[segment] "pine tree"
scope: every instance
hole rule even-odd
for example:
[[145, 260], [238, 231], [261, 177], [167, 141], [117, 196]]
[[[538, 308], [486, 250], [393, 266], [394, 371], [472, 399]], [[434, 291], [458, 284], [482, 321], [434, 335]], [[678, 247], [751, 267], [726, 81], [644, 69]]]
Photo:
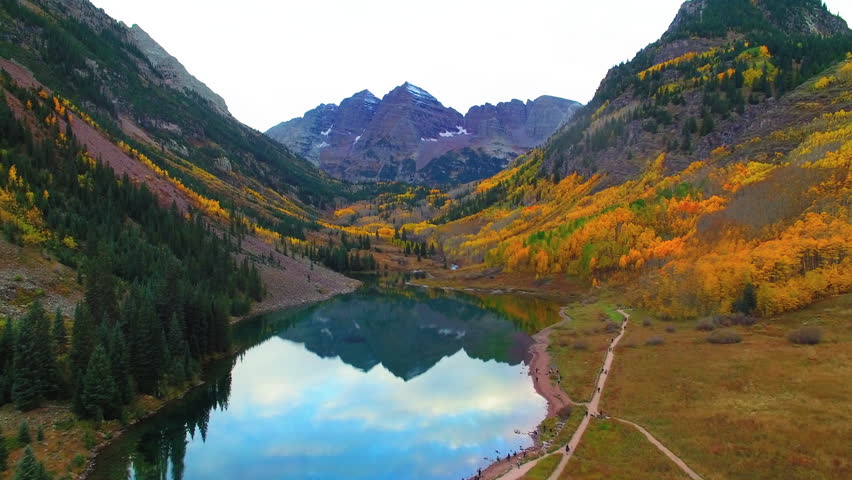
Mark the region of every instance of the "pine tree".
[[134, 315], [128, 318], [128, 322], [130, 354], [130, 368], [139, 391], [142, 393], [154, 395], [158, 393], [159, 383], [162, 377], [165, 349], [166, 347], [162, 327], [156, 313], [153, 300], [149, 291], [141, 292], [137, 290], [133, 294], [137, 303], [135, 307]]
[[98, 255], [91, 259], [87, 265], [85, 287], [85, 302], [88, 306], [93, 317], [98, 323], [104, 320], [113, 321], [118, 317], [118, 308], [116, 296], [116, 283], [112, 271], [112, 262], [107, 253], [108, 249], [103, 245], [98, 245]]
[[62, 316], [61, 310], [57, 308], [53, 325], [53, 338], [57, 351], [60, 355], [65, 353], [67, 349], [67, 331], [64, 320]]
[[25, 420], [19, 424], [17, 435], [17, 442], [24, 444], [29, 444], [31, 441], [31, 437], [28, 422]]
[[75, 311], [70, 354], [71, 360], [71, 374], [76, 378], [80, 378], [85, 374], [88, 364], [90, 355], [94, 348], [95, 343], [95, 323], [88, 306], [85, 303], [77, 304]]
[[699, 135], [703, 136], [707, 135], [715, 129], [715, 124], [712, 116], [709, 110], [705, 109], [703, 114], [702, 119]]
[[14, 326], [14, 321], [11, 319], [7, 319], [3, 331], [2, 337], [0, 337], [0, 367], [4, 367], [7, 365], [11, 365], [14, 357], [14, 346], [16, 342], [16, 334]]
[[39, 407], [43, 399], [43, 368], [40, 362], [40, 351], [38, 329], [38, 318], [40, 307], [34, 306], [30, 313], [22, 323], [15, 348], [12, 393], [12, 399], [19, 410], [26, 411]]
[[5, 436], [0, 433], [0, 472], [5, 472], [8, 468], [8, 460], [9, 454], [6, 442]]
[[113, 378], [108, 357], [103, 346], [99, 344], [92, 353], [83, 383], [83, 391], [81, 397], [83, 407], [89, 416], [97, 418], [101, 415], [105, 418], [116, 418], [119, 409], [118, 400], [118, 393]]
[[8, 319], [4, 328], [2, 336], [0, 338], [0, 372], [2, 372], [2, 377], [0, 377], [0, 405], [12, 400], [11, 399], [11, 390], [14, 378], [14, 355], [16, 340], [16, 330], [12, 319]]
[[36, 459], [32, 449], [29, 446], [25, 448], [23, 456], [17, 465], [14, 477], [14, 480], [42, 480], [40, 473], [39, 464]]
[[178, 319], [177, 315], [173, 315], [169, 326], [168, 345], [171, 358], [170, 370], [173, 383], [177, 385], [183, 384], [187, 379], [188, 350], [181, 323]]
[[129, 352], [123, 332], [123, 325], [119, 323], [112, 329], [112, 333], [109, 339], [109, 352], [112, 375], [116, 386], [118, 397], [122, 404], [128, 404], [132, 399], [132, 388], [130, 382]]
[[31, 309], [27, 319], [27, 323], [32, 323], [35, 331], [35, 355], [40, 368], [39, 377], [39, 395], [45, 398], [57, 398], [59, 390], [59, 373], [51, 331], [50, 321], [40, 302], [41, 301], [35, 301]]
[[735, 311], [747, 314], [752, 314], [757, 307], [757, 301], [756, 288], [752, 283], [748, 283], [745, 287], [741, 296], [733, 305]]

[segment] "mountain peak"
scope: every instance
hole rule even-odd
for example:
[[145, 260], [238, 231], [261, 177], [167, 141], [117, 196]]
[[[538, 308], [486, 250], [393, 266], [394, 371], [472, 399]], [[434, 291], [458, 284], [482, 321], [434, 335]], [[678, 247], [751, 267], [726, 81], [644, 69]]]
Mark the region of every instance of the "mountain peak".
[[437, 102], [437, 99], [427, 91], [407, 81], [404, 84], [394, 89], [391, 93], [401, 92], [405, 92], [409, 94], [415, 98], [424, 101]]
[[745, 34], [756, 31], [783, 33], [790, 35], [828, 36], [847, 35], [851, 33], [845, 21], [840, 17], [829, 12], [820, 0], [801, 0], [795, 1], [773, 0], [687, 0], [682, 4], [676, 17], [663, 37], [663, 40], [673, 40], [692, 37], [702, 37], [706, 38], [725, 37], [730, 33]]
[[378, 104], [381, 100], [370, 91], [366, 89], [356, 93], [352, 95], [351, 99], [359, 100], [364, 103], [374, 105]]
[[545, 95], [525, 103], [517, 99], [492, 105], [472, 107], [466, 115], [444, 106], [426, 90], [406, 81], [389, 92], [380, 100], [367, 90], [363, 90], [342, 101], [336, 111], [319, 114], [316, 110], [272, 128], [265, 133], [335, 176], [356, 181], [401, 180], [439, 184], [467, 182], [495, 174], [517, 156], [542, 143], [558, 128], [571, 118], [580, 105], [576, 102]]

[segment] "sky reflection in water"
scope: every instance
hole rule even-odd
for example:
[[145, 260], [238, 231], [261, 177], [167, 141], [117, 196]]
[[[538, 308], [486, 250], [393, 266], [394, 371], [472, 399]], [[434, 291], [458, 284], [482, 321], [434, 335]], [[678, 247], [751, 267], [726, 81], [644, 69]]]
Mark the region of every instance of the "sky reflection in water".
[[[534, 390], [522, 360], [531, 340], [505, 316], [471, 302], [452, 298], [420, 298], [403, 295], [359, 293], [294, 313], [282, 313], [247, 328], [266, 333], [251, 342], [256, 344], [237, 359], [230, 370], [230, 390], [226, 408], [209, 408], [209, 416], [189, 400], [184, 406], [128, 436], [106, 452], [93, 478], [115, 478], [114, 472], [130, 469], [130, 478], [180, 478], [184, 480], [233, 479], [454, 479], [467, 477], [489, 463], [485, 458], [530, 445], [530, 439], [513, 431], [532, 431], [545, 414], [545, 402]], [[207, 436], [184, 434], [202, 416]], [[187, 441], [184, 454], [181, 438]]]

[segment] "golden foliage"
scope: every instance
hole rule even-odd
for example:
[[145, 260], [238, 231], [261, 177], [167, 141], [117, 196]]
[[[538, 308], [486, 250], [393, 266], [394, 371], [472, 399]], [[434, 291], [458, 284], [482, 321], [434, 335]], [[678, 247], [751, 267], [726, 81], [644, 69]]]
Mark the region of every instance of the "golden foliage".
[[697, 58], [708, 58], [714, 56], [718, 50], [714, 48], [702, 53], [694, 52], [688, 52], [678, 57], [655, 65], [638, 73], [637, 75], [640, 80], [644, 80], [648, 74], [661, 71], [669, 67], [676, 66], [682, 63], [691, 61]]

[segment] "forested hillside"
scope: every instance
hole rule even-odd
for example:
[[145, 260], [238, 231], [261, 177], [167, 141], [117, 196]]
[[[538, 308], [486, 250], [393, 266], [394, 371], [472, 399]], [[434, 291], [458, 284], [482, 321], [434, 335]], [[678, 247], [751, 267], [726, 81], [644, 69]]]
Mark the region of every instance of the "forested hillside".
[[[430, 212], [426, 218], [398, 226], [415, 242], [437, 243], [439, 255], [461, 265], [482, 264], [494, 271], [527, 273], [541, 280], [563, 275], [597, 286], [624, 286], [631, 300], [670, 318], [738, 312], [768, 316], [807, 305], [818, 297], [852, 289], [849, 248], [852, 243], [849, 202], [852, 183], [852, 37], [844, 21], [828, 13], [819, 2], [753, 2], [733, 0], [688, 1], [662, 40], [642, 50], [633, 61], [611, 69], [593, 101], [544, 147], [519, 158], [513, 167], [467, 190], [444, 195], [440, 205], [424, 200], [419, 210]], [[405, 216], [398, 211], [380, 216], [385, 221]], [[362, 225], [383, 232], [375, 223]]]
[[737, 143], [746, 126], [773, 108], [773, 103], [799, 85], [842, 59], [852, 48], [852, 37], [845, 21], [829, 13], [818, 0], [764, 0], [696, 0], [684, 3], [669, 29], [660, 40], [641, 50], [631, 61], [614, 67], [603, 80], [594, 98], [572, 122], [554, 136], [546, 147], [540, 174], [561, 178], [573, 172], [588, 176], [597, 173], [606, 175], [605, 184], [610, 185], [629, 179], [649, 166], [660, 152], [667, 152], [666, 171], [678, 172], [696, 160], [703, 160], [720, 145]]
[[[230, 325], [232, 318], [314, 300], [351, 290], [359, 283], [315, 264], [303, 239], [323, 229], [320, 210], [337, 196], [356, 195], [275, 143], [243, 125], [193, 91], [171, 86], [131, 41], [126, 28], [82, 0], [22, 2], [5, 0], [0, 5], [0, 245], [6, 253], [0, 262], [0, 403], [38, 417], [45, 407], [71, 410], [100, 429], [102, 420], [132, 421], [198, 382], [204, 362], [231, 352]], [[77, 440], [57, 447], [56, 438], [33, 447], [39, 459], [65, 467], [82, 433]], [[0, 447], [0, 473], [21, 458], [34, 469], [41, 468], [30, 452], [16, 449], [12, 454]], [[99, 433], [101, 442], [120, 423], [115, 421]], [[67, 450], [46, 457], [44, 448]], [[67, 428], [83, 428], [72, 419]]]

